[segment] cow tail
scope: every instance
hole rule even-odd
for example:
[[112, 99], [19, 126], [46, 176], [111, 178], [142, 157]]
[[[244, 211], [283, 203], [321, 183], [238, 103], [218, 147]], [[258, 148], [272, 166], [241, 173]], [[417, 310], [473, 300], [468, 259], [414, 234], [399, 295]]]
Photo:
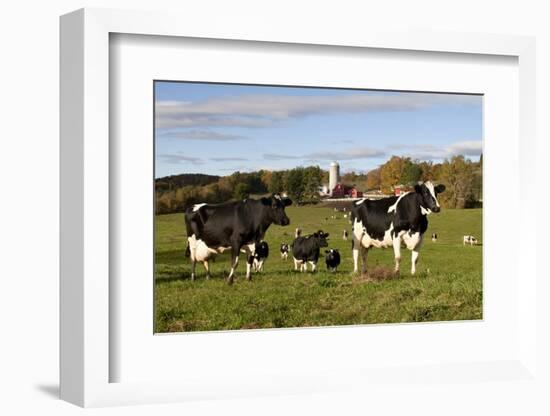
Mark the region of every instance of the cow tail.
[[189, 258], [191, 253], [190, 252], [190, 248], [189, 244], [188, 244], [185, 251], [185, 257]]

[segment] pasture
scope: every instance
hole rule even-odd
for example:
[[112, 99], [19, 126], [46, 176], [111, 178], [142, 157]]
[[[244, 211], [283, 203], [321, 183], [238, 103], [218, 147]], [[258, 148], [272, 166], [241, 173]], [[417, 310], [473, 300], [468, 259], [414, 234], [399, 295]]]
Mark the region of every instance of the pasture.
[[[262, 273], [254, 273], [251, 282], [245, 280], [246, 263], [245, 255], [241, 253], [235, 284], [230, 286], [225, 283], [230, 267], [228, 253], [219, 256], [211, 263], [212, 279], [206, 281], [203, 265], [197, 264], [197, 280], [190, 281], [190, 260], [185, 257], [186, 239], [183, 213], [156, 216], [155, 267], [155, 332], [175, 332], [361, 324], [482, 319], [482, 246], [462, 246], [463, 234], [473, 234], [482, 244], [482, 209], [446, 210], [429, 216], [429, 225], [420, 254], [416, 275], [410, 275], [410, 251], [402, 248], [401, 278], [373, 281], [352, 274], [351, 225], [341, 212], [337, 213], [331, 208], [290, 206], [285, 210], [292, 223], [286, 227], [271, 225], [265, 237], [271, 251]], [[321, 229], [329, 234], [329, 248], [339, 248], [343, 260], [336, 273], [327, 273], [323, 256], [320, 260], [317, 274], [294, 272], [292, 257], [285, 261], [280, 258], [279, 247], [282, 242], [292, 243], [295, 227], [300, 227], [305, 235]], [[368, 268], [393, 268], [393, 249], [370, 249], [368, 257]], [[351, 235], [346, 242], [341, 238], [345, 228]], [[437, 242], [432, 242], [430, 236], [434, 231], [438, 236]]]

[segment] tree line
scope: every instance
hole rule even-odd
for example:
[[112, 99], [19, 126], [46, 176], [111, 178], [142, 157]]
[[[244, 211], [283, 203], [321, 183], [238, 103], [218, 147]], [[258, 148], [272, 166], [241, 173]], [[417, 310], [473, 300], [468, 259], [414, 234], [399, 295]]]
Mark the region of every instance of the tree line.
[[318, 166], [308, 166], [286, 170], [276, 171], [261, 170], [249, 173], [235, 172], [231, 175], [222, 177], [209, 175], [193, 174], [176, 175], [157, 179], [155, 183], [156, 213], [161, 214], [180, 212], [197, 203], [219, 203], [233, 199], [238, 200], [245, 199], [252, 194], [256, 195], [285, 192], [295, 201], [299, 203], [313, 203], [318, 202], [320, 197], [318, 191], [323, 182], [328, 180], [328, 173], [324, 171]]
[[369, 171], [365, 178], [365, 190], [380, 190], [384, 193], [393, 193], [395, 185], [400, 185], [406, 189], [411, 188], [415, 183], [429, 181], [445, 184], [446, 191], [437, 198], [443, 206], [449, 208], [467, 208], [480, 206], [482, 199], [482, 179], [483, 159], [482, 154], [477, 162], [466, 159], [461, 155], [446, 159], [441, 163], [435, 163], [428, 161], [415, 161], [407, 157], [392, 156], [388, 161], [376, 169]]
[[[199, 174], [183, 174], [160, 178], [155, 181], [156, 213], [161, 214], [180, 212], [197, 203], [219, 203], [233, 199], [238, 200], [254, 195], [285, 192], [298, 204], [308, 204], [320, 202], [319, 190], [323, 183], [328, 183], [328, 171], [323, 170], [318, 166], [309, 166], [277, 171], [261, 170], [253, 172], [235, 172], [228, 176], [219, 176]], [[471, 161], [462, 156], [455, 156], [440, 163], [413, 160], [406, 157], [392, 156], [389, 160], [379, 167], [366, 173], [348, 172], [342, 176], [342, 183], [356, 186], [359, 190], [366, 191], [378, 190], [386, 194], [393, 194], [395, 185], [400, 185], [406, 189], [411, 188], [416, 182], [429, 180], [446, 185], [446, 191], [438, 198], [443, 206], [449, 208], [465, 208], [478, 206], [482, 198], [482, 157], [476, 162]]]

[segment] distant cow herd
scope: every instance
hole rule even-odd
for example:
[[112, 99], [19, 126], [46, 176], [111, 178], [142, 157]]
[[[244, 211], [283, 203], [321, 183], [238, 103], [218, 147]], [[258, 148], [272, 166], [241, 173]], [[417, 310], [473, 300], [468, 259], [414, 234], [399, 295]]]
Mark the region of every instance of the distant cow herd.
[[[210, 277], [209, 261], [217, 254], [230, 251], [231, 267], [227, 281], [231, 285], [234, 280], [240, 253], [246, 254], [246, 279], [251, 280], [252, 271], [262, 272], [269, 253], [269, 247], [265, 239], [266, 232], [272, 224], [286, 226], [291, 223], [284, 209], [293, 203], [290, 199], [275, 194], [268, 198], [248, 199], [217, 204], [196, 204], [184, 212], [188, 244], [186, 252], [191, 261], [191, 280], [195, 279], [197, 262], [202, 263], [206, 272], [206, 279]], [[365, 274], [368, 250], [372, 248], [394, 247], [395, 273], [399, 273], [402, 244], [412, 252], [411, 273], [415, 273], [420, 250], [428, 224], [427, 215], [441, 210], [436, 196], [445, 190], [444, 184], [435, 186], [430, 181], [415, 186], [413, 191], [377, 200], [362, 199], [354, 202], [350, 213], [346, 215], [352, 224], [351, 235], [354, 272], [358, 272], [361, 258], [361, 271]], [[316, 271], [321, 252], [324, 248], [327, 270], [336, 272], [341, 260], [339, 250], [327, 247], [329, 234], [321, 230], [302, 236], [302, 229], [296, 228], [293, 243], [283, 243], [280, 247], [281, 258], [285, 260], [292, 254], [295, 270], [307, 271], [309, 264], [312, 272]], [[464, 236], [464, 244], [478, 244], [472, 235]], [[343, 239], [348, 240], [348, 231], [344, 229]], [[437, 241], [437, 234], [432, 233], [432, 242]]]

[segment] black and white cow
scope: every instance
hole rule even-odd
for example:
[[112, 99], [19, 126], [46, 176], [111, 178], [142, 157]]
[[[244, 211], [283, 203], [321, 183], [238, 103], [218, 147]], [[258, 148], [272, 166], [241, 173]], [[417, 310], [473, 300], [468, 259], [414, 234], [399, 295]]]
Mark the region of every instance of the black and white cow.
[[330, 250], [325, 250], [325, 260], [327, 268], [328, 271], [332, 271], [335, 272], [341, 261], [340, 255], [338, 249], [328, 249]]
[[346, 230], [343, 231], [343, 235], [342, 239], [347, 241], [348, 239], [348, 231]]
[[478, 244], [478, 240], [475, 237], [471, 235], [464, 235], [463, 238], [463, 245], [469, 244], [471, 246], [476, 245]]
[[432, 242], [436, 242], [438, 237], [437, 234], [438, 233], [432, 233], [431, 238]]
[[415, 186], [414, 191], [403, 193], [398, 197], [394, 196], [377, 200], [362, 199], [354, 203], [352, 212], [353, 226], [353, 249], [354, 271], [358, 272], [359, 254], [362, 258], [362, 272], [365, 273], [368, 250], [372, 247], [393, 247], [395, 260], [395, 273], [399, 273], [401, 255], [400, 250], [403, 242], [412, 253], [412, 261], [411, 274], [415, 273], [420, 249], [423, 239], [423, 235], [427, 229], [428, 223], [427, 215], [433, 212], [440, 212], [440, 206], [436, 196], [445, 190], [444, 184], [435, 186], [429, 181]]
[[253, 256], [253, 267], [254, 271], [258, 272], [262, 272], [264, 264], [269, 254], [269, 247], [267, 242], [263, 240], [255, 244], [255, 250]]
[[282, 243], [280, 247], [281, 259], [286, 260], [287, 260], [289, 251], [289, 245], [285, 243]]
[[208, 260], [214, 255], [231, 249], [231, 269], [227, 280], [228, 284], [232, 284], [239, 258], [239, 252], [243, 248], [247, 255], [247, 279], [251, 280], [251, 267], [253, 263], [256, 244], [263, 240], [266, 232], [271, 224], [284, 226], [289, 225], [290, 221], [285, 212], [285, 208], [293, 202], [274, 193], [270, 198], [252, 199], [215, 204], [197, 204], [185, 211], [185, 219], [192, 269], [191, 277], [194, 281], [196, 262], [203, 262], [208, 278], [209, 274]]
[[307, 271], [307, 263], [309, 262], [312, 268], [312, 272], [315, 272], [318, 260], [320, 256], [320, 247], [328, 247], [327, 239], [329, 234], [319, 230], [319, 231], [309, 235], [297, 237], [292, 244], [292, 254], [293, 254], [295, 270], [298, 270], [298, 266], [300, 266], [300, 271]]

